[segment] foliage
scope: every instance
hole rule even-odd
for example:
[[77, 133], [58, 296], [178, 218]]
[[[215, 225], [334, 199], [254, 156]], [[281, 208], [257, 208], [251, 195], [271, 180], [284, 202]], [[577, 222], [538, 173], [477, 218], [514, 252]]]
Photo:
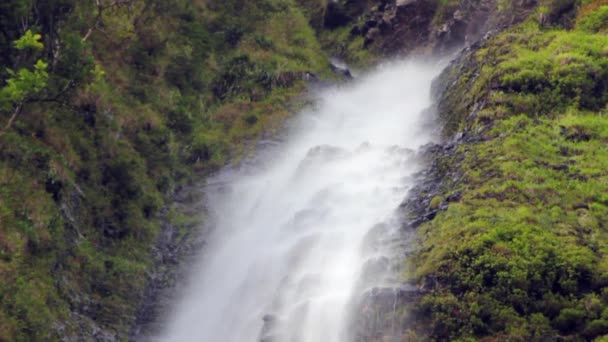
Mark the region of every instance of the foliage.
[[33, 34], [31, 30], [27, 30], [23, 36], [19, 39], [14, 42], [15, 47], [20, 50], [30, 49], [41, 50], [44, 46], [41, 41], [42, 37], [40, 34]]
[[[8, 69], [6, 71], [9, 78], [6, 81], [6, 85], [0, 89], [0, 109], [4, 111], [11, 110], [14, 105], [19, 106], [30, 97], [40, 92], [47, 84], [49, 76], [47, 72], [48, 64], [39, 58], [33, 66], [33, 72], [24, 67], [16, 71]], [[19, 50], [41, 50], [44, 46], [40, 41], [42, 37], [40, 34], [34, 34], [29, 29], [23, 36], [14, 42], [14, 46]]]
[[150, 250], [161, 232], [161, 214], [177, 189], [240, 157], [250, 146], [249, 142], [279, 126], [288, 114], [292, 99], [304, 90], [303, 73], [309, 71], [321, 76], [329, 74], [326, 58], [301, 11], [289, 0], [203, 2], [178, 0], [117, 2], [99, 11], [94, 1], [55, 0], [51, 1], [8, 0], [0, 3], [0, 65], [0, 116], [7, 121], [19, 103], [22, 109], [0, 139], [0, 341], [17, 341], [89, 338], [100, 329], [126, 341], [151, 267]]
[[453, 160], [463, 160], [455, 165], [463, 178], [450, 190], [460, 194], [457, 200], [450, 202], [447, 210], [419, 229], [420, 249], [410, 260], [407, 277], [420, 283], [426, 294], [413, 309], [418, 315], [414, 325], [433, 340], [464, 340], [489, 338], [503, 340], [594, 340], [608, 333], [603, 311], [608, 304], [608, 275], [605, 224], [608, 220], [608, 147], [608, 120], [605, 115], [608, 101], [606, 45], [607, 37], [579, 26], [574, 30], [545, 29], [530, 20], [489, 40], [457, 62], [443, 77], [443, 82], [457, 78], [446, 91], [439, 110], [451, 109], [446, 134], [464, 131], [470, 138], [460, 145]]
[[1, 101], [9, 101], [13, 103], [20, 103], [25, 100], [28, 96], [38, 93], [45, 87], [48, 79], [48, 74], [46, 71], [48, 64], [39, 59], [34, 66], [34, 70], [33, 71], [23, 68], [16, 72], [9, 70], [8, 74], [12, 77], [6, 80], [7, 85], [0, 90]]
[[[589, 313], [585, 304], [592, 295], [597, 299], [608, 285], [608, 274], [603, 270], [604, 252], [601, 247], [608, 237], [602, 233], [603, 224], [608, 214], [605, 195], [608, 191], [603, 170], [607, 167], [608, 151], [602, 142], [608, 139], [607, 120], [594, 114], [572, 112], [558, 119], [542, 119], [534, 121], [524, 116], [512, 117], [495, 126], [488, 141], [470, 146], [463, 146], [465, 181], [469, 189], [458, 203], [452, 203], [448, 210], [421, 231], [429, 251], [418, 256], [417, 272], [421, 275], [431, 276], [441, 284], [448, 285], [432, 291], [420, 308], [425, 315], [431, 316], [442, 337], [465, 335], [482, 336], [515, 331], [534, 314], [542, 314], [556, 328], [544, 332], [554, 339], [558, 333], [567, 334], [580, 333], [599, 313]], [[460, 314], [452, 317], [452, 326], [446, 326], [441, 316], [446, 309], [436, 308], [434, 303], [451, 294], [460, 299], [455, 304]], [[580, 139], [578, 133], [585, 134], [590, 138]], [[607, 303], [600, 301], [598, 305], [604, 307]], [[527, 331], [537, 327], [526, 326]]]

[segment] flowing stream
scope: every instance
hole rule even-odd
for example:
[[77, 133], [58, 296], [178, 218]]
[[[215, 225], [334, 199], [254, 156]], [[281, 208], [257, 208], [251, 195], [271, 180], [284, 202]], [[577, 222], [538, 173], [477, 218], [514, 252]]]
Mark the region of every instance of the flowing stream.
[[432, 141], [433, 136], [428, 112], [431, 81], [442, 69], [436, 64], [407, 61], [386, 64], [348, 84], [324, 89], [317, 94], [314, 107], [301, 112], [290, 121], [283, 139], [267, 143], [252, 159], [237, 168], [227, 169], [209, 181], [206, 192], [210, 215], [211, 235], [198, 263], [191, 267], [191, 275], [180, 300], [176, 303], [159, 341], [242, 342], [272, 341], [277, 342], [331, 342], [354, 341], [352, 322], [357, 313], [355, 302], [366, 290], [375, 286], [389, 286], [395, 276], [387, 262], [394, 250], [371, 242], [380, 230], [386, 236], [398, 234], [400, 226], [397, 209], [412, 185], [412, 176], [419, 168], [414, 151], [420, 146]]

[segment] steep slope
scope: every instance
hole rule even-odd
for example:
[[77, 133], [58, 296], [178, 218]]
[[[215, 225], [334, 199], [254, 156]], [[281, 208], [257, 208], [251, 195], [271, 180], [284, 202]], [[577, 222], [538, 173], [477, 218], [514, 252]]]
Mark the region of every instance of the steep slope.
[[435, 339], [540, 340], [592, 340], [608, 334], [606, 253], [608, 210], [607, 136], [608, 70], [607, 2], [588, 1], [564, 10], [563, 3], [541, 7], [523, 23], [485, 40], [462, 54], [438, 81], [439, 115], [445, 126], [444, 135], [454, 140], [435, 156], [444, 167], [443, 191], [437, 191], [428, 206], [445, 210], [419, 228], [420, 250], [411, 257], [406, 276], [420, 286], [423, 296], [411, 309], [410, 334]]
[[248, 147], [247, 142], [278, 126], [305, 87], [304, 79], [327, 73], [328, 63], [303, 15], [290, 0], [245, 2], [239, 1], [72, 1], [11, 0], [0, 3], [0, 57], [2, 85], [0, 100], [0, 341], [76, 339], [126, 340], [152, 264], [151, 251], [164, 226], [173, 226], [173, 241], [185, 239], [194, 220], [171, 208], [172, 197], [183, 185], [240, 156]]

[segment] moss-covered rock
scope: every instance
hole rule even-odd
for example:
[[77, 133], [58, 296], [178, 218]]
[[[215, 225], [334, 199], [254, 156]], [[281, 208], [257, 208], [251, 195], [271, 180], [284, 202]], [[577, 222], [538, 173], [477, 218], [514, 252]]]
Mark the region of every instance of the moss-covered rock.
[[489, 38], [465, 51], [446, 71], [435, 87], [439, 97], [439, 114], [445, 125], [444, 133], [447, 138], [455, 135], [459, 144], [451, 167], [464, 176], [449, 186], [447, 192], [458, 191], [462, 196], [448, 204], [447, 209], [419, 228], [420, 249], [409, 260], [407, 279], [417, 282], [426, 294], [410, 309], [417, 313], [417, 320], [408, 326], [419, 336], [443, 340], [464, 339], [533, 340], [592, 340], [606, 334], [601, 312], [608, 304], [603, 296], [608, 289], [608, 276], [604, 266], [606, 237], [604, 224], [608, 219], [606, 207], [608, 152], [606, 148], [608, 122], [605, 117], [607, 100], [605, 48], [608, 44], [608, 37], [596, 31], [580, 28], [547, 28], [534, 15], [528, 21]]

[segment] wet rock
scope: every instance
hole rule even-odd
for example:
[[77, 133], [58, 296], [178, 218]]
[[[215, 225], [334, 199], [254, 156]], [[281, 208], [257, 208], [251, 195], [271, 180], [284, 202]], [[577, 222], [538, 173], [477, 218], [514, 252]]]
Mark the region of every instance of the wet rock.
[[313, 249], [318, 243], [320, 239], [320, 235], [317, 231], [317, 233], [311, 233], [305, 236], [300, 238], [290, 249], [290, 251], [287, 256], [286, 261], [289, 266], [293, 268], [297, 267], [302, 261], [311, 249]]
[[406, 1], [398, 1], [392, 6], [386, 6], [381, 16], [381, 21], [378, 27], [382, 29], [382, 41], [380, 44], [380, 48], [383, 52], [388, 54], [399, 53], [403, 51], [411, 51], [428, 43], [430, 35], [431, 22], [435, 13], [436, 5], [434, 1], [412, 0]]
[[375, 225], [370, 229], [366, 235], [364, 240], [365, 242], [363, 246], [363, 250], [367, 252], [372, 252], [376, 250], [380, 247], [381, 238], [387, 235], [389, 227], [386, 223], [382, 222]]
[[329, 210], [324, 208], [319, 208], [315, 207], [301, 210], [294, 214], [293, 218], [288, 221], [282, 228], [293, 232], [302, 232], [314, 225], [315, 223], [324, 218], [329, 214]]
[[352, 36], [358, 36], [364, 34], [364, 32], [362, 28], [358, 25], [356, 25], [352, 27], [349, 33]]
[[347, 152], [342, 148], [326, 145], [321, 145], [310, 149], [307, 154], [304, 161], [316, 161], [325, 162], [329, 161], [346, 156]]
[[[456, 166], [463, 160], [464, 155], [458, 152], [457, 146], [466, 141], [465, 136], [461, 135], [459, 139], [449, 141], [443, 144], [432, 144], [422, 147], [419, 157], [429, 163], [426, 169], [416, 175], [416, 185], [409, 191], [407, 196], [400, 206], [404, 217], [404, 225], [405, 229], [414, 229], [425, 222], [433, 220], [438, 213], [447, 209], [450, 202], [455, 202], [459, 200], [461, 192], [452, 192], [462, 177], [461, 171]], [[431, 205], [434, 198], [439, 198], [444, 196], [446, 199], [435, 205]], [[446, 193], [453, 193], [449, 196], [445, 197]]]
[[[359, 24], [352, 27], [350, 33], [354, 36], [361, 36], [366, 37], [364, 47], [371, 48], [384, 55], [390, 55], [407, 53], [433, 51], [440, 54], [446, 54], [465, 46], [470, 45], [480, 40], [487, 32], [507, 26], [522, 20], [535, 6], [535, 0], [525, 0], [516, 2], [510, 10], [496, 13], [495, 0], [483, 0], [472, 2], [462, 2], [455, 8], [451, 14], [437, 16], [438, 2], [423, 0], [397, 0], [393, 1], [384, 1], [364, 11], [364, 15], [349, 12], [347, 4], [345, 11], [352, 18], [358, 18]], [[380, 30], [380, 34], [376, 33], [376, 29]]]
[[279, 318], [272, 314], [266, 314], [262, 319], [264, 323], [262, 330], [260, 334], [259, 342], [279, 342], [285, 340], [284, 336], [282, 336], [276, 331], [278, 326], [280, 322]]
[[396, 16], [396, 12], [394, 11], [387, 11], [383, 13], [382, 18], [379, 24], [379, 28], [382, 30], [387, 30], [391, 28], [392, 28], [392, 22], [395, 20]]
[[435, 32], [435, 39], [437, 42], [435, 46], [435, 51], [439, 53], [444, 53], [465, 45], [467, 36], [467, 23], [464, 19], [461, 14], [456, 16], [451, 20], [443, 24], [440, 29]]
[[[130, 332], [129, 341], [150, 341], [149, 337], [159, 332], [164, 327], [159, 321], [161, 316], [175, 300], [175, 289], [178, 280], [184, 276], [185, 272], [184, 268], [195, 254], [196, 251], [201, 251], [206, 242], [201, 238], [207, 233], [204, 229], [200, 229], [199, 222], [195, 220], [184, 226], [176, 226], [171, 223], [168, 217], [168, 209], [161, 209], [162, 230], [152, 250], [151, 257], [154, 264], [148, 274], [147, 285], [139, 300], [138, 307], [134, 320], [135, 324]], [[202, 193], [200, 187], [193, 186], [182, 188], [172, 196], [176, 206], [175, 209], [180, 212], [194, 217], [205, 210], [198, 196]]]
[[374, 27], [370, 29], [366, 32], [364, 43], [364, 47], [367, 47], [373, 43], [375, 39], [379, 37], [381, 32], [379, 28], [375, 27]]
[[264, 323], [262, 328], [260, 341], [268, 341], [266, 342], [274, 341], [271, 334], [276, 328], [278, 324], [279, 320], [275, 315], [271, 314], [265, 314], [262, 319]]
[[341, 158], [348, 156], [348, 152], [343, 149], [337, 147], [326, 145], [321, 145], [310, 149], [307, 154], [299, 164], [297, 168], [294, 177], [301, 177], [314, 168], [322, 167], [326, 164]]
[[405, 6], [410, 4], [414, 2], [416, 2], [416, 0], [396, 0], [396, 6], [399, 7]]
[[118, 341], [115, 335], [109, 332], [100, 329], [98, 330], [93, 332], [93, 336], [95, 341], [98, 342], [114, 342]]
[[398, 146], [391, 146], [387, 148], [387, 151], [392, 154], [398, 154], [408, 158], [415, 156], [415, 151], [409, 148], [405, 148]]
[[330, 62], [330, 66], [331, 70], [339, 75], [340, 75], [347, 79], [351, 79], [353, 78], [352, 74], [350, 70], [345, 64], [340, 61], [335, 59], [331, 59]]
[[366, 20], [364, 24], [362, 29], [362, 33], [365, 34], [371, 29], [377, 27], [378, 24], [377, 19], [378, 18], [371, 18], [367, 20]]
[[369, 260], [364, 264], [360, 279], [360, 284], [372, 284], [376, 281], [385, 277], [390, 269], [390, 259], [384, 256], [379, 256], [381, 257], [376, 257]]
[[390, 341], [391, 336], [400, 336], [400, 331], [403, 325], [408, 322], [407, 312], [403, 311], [402, 308], [407, 308], [409, 304], [418, 300], [423, 294], [421, 290], [414, 286], [410, 285], [403, 285], [403, 286], [391, 288], [374, 288], [365, 292], [361, 297], [356, 307], [356, 316], [353, 322], [353, 328], [355, 336], [354, 340], [359, 342], [374, 341], [382, 341], [387, 337]]

